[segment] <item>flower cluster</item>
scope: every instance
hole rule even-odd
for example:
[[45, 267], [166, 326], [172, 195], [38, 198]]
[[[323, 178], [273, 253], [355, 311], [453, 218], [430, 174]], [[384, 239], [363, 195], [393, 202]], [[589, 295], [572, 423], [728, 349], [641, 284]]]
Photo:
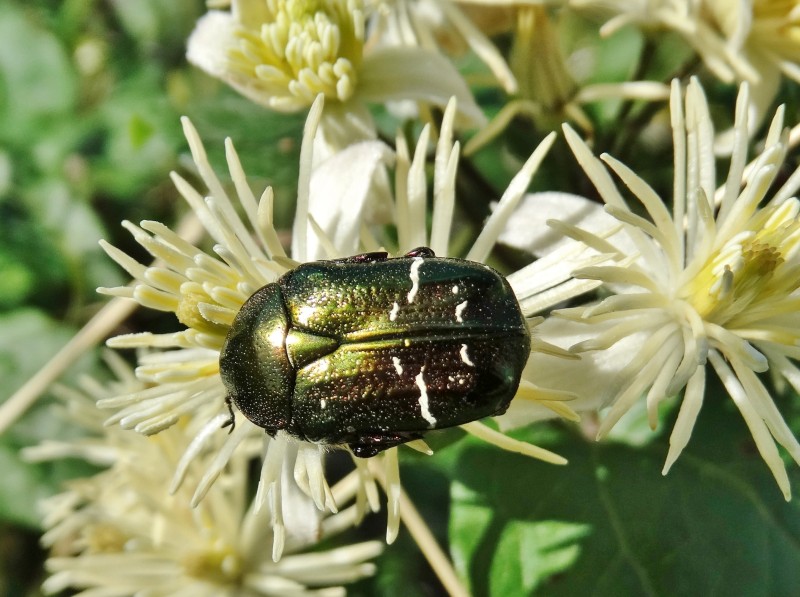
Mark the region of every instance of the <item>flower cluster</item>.
[[[741, 414], [758, 450], [788, 501], [792, 488], [779, 445], [800, 465], [800, 447], [780, 400], [800, 394], [800, 200], [800, 169], [793, 169], [800, 128], [787, 129], [787, 109], [779, 106], [762, 136], [761, 124], [786, 80], [800, 81], [799, 11], [793, 2], [652, 1], [570, 0], [562, 2], [482, 3], [441, 0], [234, 0], [220, 3], [199, 19], [186, 47], [189, 61], [268, 111], [308, 113], [302, 134], [292, 230], [277, 225], [275, 193], [270, 185], [254, 192], [232, 140], [225, 140], [226, 173], [214, 167], [191, 120], [181, 120], [191, 154], [190, 174], [172, 173], [172, 181], [210, 243], [188, 241], [167, 224], [150, 220], [122, 225], [153, 262], [145, 263], [115, 241], [101, 246], [133, 281], [98, 291], [175, 317], [178, 332], [138, 330], [108, 339], [109, 347], [135, 351], [135, 370], [109, 359], [119, 380], [109, 385], [87, 380], [83, 392], [62, 390], [70, 416], [89, 436], [80, 440], [46, 442], [25, 452], [31, 460], [77, 457], [103, 466], [102, 473], [75, 481], [45, 504], [45, 544], [53, 549], [45, 590], [84, 589], [87, 594], [310, 594], [340, 594], [339, 585], [371, 575], [382, 544], [317, 545], [380, 509], [379, 488], [385, 493], [387, 543], [394, 542], [403, 519], [450, 594], [467, 593], [400, 485], [400, 455], [409, 449], [432, 456], [427, 440], [451, 426], [493, 447], [562, 465], [564, 457], [511, 435], [545, 419], [584, 424], [598, 416], [597, 439], [605, 438], [625, 415], [642, 403], [653, 431], [674, 402], [676, 415], [663, 472], [668, 472], [699, 429], [698, 419], [714, 375]], [[363, 459], [352, 444], [257, 425], [240, 410], [221, 361], [254, 294], [310, 262], [361, 264], [384, 257], [410, 257], [408, 306], [420, 290], [420, 268], [430, 253], [467, 261], [481, 271], [496, 265], [504, 291], [519, 305], [517, 333], [526, 348], [513, 365], [501, 346], [511, 324], [479, 304], [480, 324], [459, 327], [457, 365], [486, 374], [485, 395], [513, 385], [492, 421], [439, 422], [430, 409], [437, 390], [468, 412], [476, 396], [455, 389], [469, 377], [448, 369], [439, 389], [422, 376], [437, 350], [414, 355], [422, 363], [411, 402], [428, 427], [367, 429], [379, 453]], [[253, 334], [258, 353], [277, 348], [293, 371], [276, 383], [287, 388], [307, 362], [340, 341], [297, 324], [295, 333]], [[350, 334], [359, 350], [376, 352], [398, 340], [376, 331]], [[365, 383], [364, 397], [381, 401], [394, 390], [380, 370]], [[438, 314], [427, 314], [429, 345], [455, 338]], [[739, 89], [733, 116], [714, 110], [734, 84]], [[449, 301], [474, 280], [449, 280], [437, 300]], [[487, 343], [487, 363], [474, 363], [467, 342]], [[454, 321], [461, 325], [470, 304], [454, 301]], [[356, 421], [339, 421], [343, 438], [353, 436]], [[396, 301], [382, 317], [393, 323], [401, 309]], [[603, 58], [619, 47], [620, 68]], [[319, 409], [327, 405], [344, 394], [319, 398]], [[656, 171], [651, 185], [636, 170]], [[377, 279], [364, 294], [379, 295]], [[404, 364], [393, 358], [398, 379]]]
[[[768, 464], [787, 500], [791, 497], [790, 483], [774, 441], [786, 448], [794, 460], [800, 463], [800, 445], [782, 418], [768, 390], [757, 374], [772, 370], [797, 389], [798, 370], [791, 360], [796, 357], [800, 331], [795, 307], [800, 288], [798, 252], [800, 203], [793, 196], [800, 187], [800, 179], [795, 172], [777, 191], [770, 192], [788, 149], [789, 133], [783, 127], [783, 109], [775, 115], [762, 152], [747, 165], [747, 85], [743, 86], [738, 97], [734, 153], [724, 185], [715, 188], [714, 163], [707, 154], [714, 141], [705, 94], [696, 80], [686, 89], [685, 106], [680, 85], [674, 82], [671, 99], [675, 177], [671, 214], [653, 188], [626, 166], [607, 154], [598, 159], [570, 127], [563, 129], [571, 149], [605, 204], [605, 226], [595, 230], [581, 226], [581, 220], [590, 221], [600, 207], [580, 198], [582, 214], [572, 221], [553, 219], [547, 223], [582, 245], [614, 256], [608, 263], [572, 270], [575, 278], [600, 281], [612, 295], [598, 302], [558, 311], [541, 328], [542, 337], [582, 355], [580, 376], [569, 361], [559, 360], [545, 366], [540, 355], [534, 355], [531, 370], [548, 369], [547, 382], [590, 398], [596, 408], [610, 407], [597, 433], [602, 438], [636, 402], [645, 397], [651, 427], [657, 427], [660, 403], [678, 392], [684, 393], [664, 469], [665, 475], [688, 442], [703, 400], [709, 363], [747, 423], [761, 455]], [[648, 217], [636, 213], [613, 183], [608, 169], [620, 179], [642, 207]], [[527, 200], [540, 204], [535, 194]]]
[[[213, 489], [202, 503], [192, 508], [186, 486], [168, 493], [169, 481], [179, 467], [189, 479], [197, 479], [209, 461], [215, 457], [214, 450], [206, 450], [189, 463], [179, 460], [193, 439], [182, 426], [175, 426], [151, 438], [116, 427], [103, 427], [104, 414], [94, 403], [111, 395], [139, 390], [143, 385], [119, 359], [109, 359], [121, 379], [105, 386], [88, 379], [80, 390], [61, 388], [66, 423], [83, 429], [89, 434], [85, 439], [62, 442], [49, 441], [24, 451], [31, 461], [79, 457], [103, 467], [102, 473], [71, 481], [65, 491], [42, 502], [46, 531], [42, 542], [60, 553], [47, 560], [49, 576], [43, 588], [49, 593], [73, 588], [112, 594], [270, 595], [311, 594], [310, 588], [326, 587], [325, 594], [342, 594], [339, 585], [374, 573], [370, 560], [381, 552], [381, 543], [374, 541], [307, 553], [309, 546], [352, 525], [356, 512], [355, 505], [332, 516], [317, 516], [313, 503], [298, 492], [291, 501], [292, 524], [283, 559], [274, 562], [271, 551], [263, 547], [272, 542], [270, 505], [246, 492], [250, 463], [259, 457], [261, 443], [251, 441], [233, 456]], [[339, 496], [343, 504], [353, 494], [345, 489]]]

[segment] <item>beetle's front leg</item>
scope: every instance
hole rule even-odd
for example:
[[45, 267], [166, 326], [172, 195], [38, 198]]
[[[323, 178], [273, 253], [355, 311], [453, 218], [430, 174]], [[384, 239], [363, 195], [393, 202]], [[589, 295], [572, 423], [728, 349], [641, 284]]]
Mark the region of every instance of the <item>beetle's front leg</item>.
[[232, 404], [232, 400], [229, 394], [225, 398], [225, 403], [228, 408], [229, 412], [229, 418], [222, 424], [222, 428], [230, 427], [229, 433], [232, 433], [235, 427], [235, 416], [233, 410]]

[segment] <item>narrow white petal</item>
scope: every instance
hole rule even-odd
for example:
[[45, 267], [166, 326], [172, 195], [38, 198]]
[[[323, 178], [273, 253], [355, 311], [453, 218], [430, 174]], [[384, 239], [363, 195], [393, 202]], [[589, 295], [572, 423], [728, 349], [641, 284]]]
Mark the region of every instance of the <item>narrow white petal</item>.
[[458, 103], [458, 114], [460, 119], [473, 126], [482, 126], [485, 122], [485, 117], [475, 102], [467, 85], [449, 60], [434, 52], [410, 47], [388, 47], [374, 50], [365, 56], [359, 75], [360, 79], [358, 90], [359, 96], [369, 101], [382, 102], [403, 99], [411, 99], [429, 102], [442, 107], [446, 106], [452, 96], [456, 96]]
[[685, 447], [688, 443], [703, 401], [705, 386], [705, 367], [698, 367], [689, 380], [686, 387], [680, 409], [669, 440], [670, 446], [664, 466], [661, 474], [666, 475]]
[[787, 502], [791, 499], [791, 488], [785, 468], [768, 428], [751, 403], [745, 391], [737, 377], [716, 351], [710, 351], [709, 360], [741, 413], [752, 435], [760, 454], [771, 470]]

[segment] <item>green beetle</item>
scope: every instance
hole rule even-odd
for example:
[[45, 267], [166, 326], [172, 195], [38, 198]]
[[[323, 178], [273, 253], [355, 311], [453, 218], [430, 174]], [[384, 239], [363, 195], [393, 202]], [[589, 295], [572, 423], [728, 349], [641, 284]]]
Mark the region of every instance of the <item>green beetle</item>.
[[386, 253], [369, 253], [343, 259], [302, 264], [254, 293], [238, 312], [221, 351], [220, 372], [231, 401], [248, 419], [272, 435], [282, 429], [298, 439], [325, 444], [347, 445], [357, 457], [372, 457], [380, 451], [421, 437], [426, 431], [453, 426], [505, 412], [515, 393], [530, 350], [530, 334], [513, 291], [504, 277], [488, 266], [465, 260], [436, 257], [430, 249], [421, 247], [400, 258], [388, 258]]

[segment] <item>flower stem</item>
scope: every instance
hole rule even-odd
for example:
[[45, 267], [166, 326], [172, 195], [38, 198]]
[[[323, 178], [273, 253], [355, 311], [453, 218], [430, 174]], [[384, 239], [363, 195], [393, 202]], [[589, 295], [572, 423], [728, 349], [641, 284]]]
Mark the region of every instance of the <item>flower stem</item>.
[[[400, 517], [448, 594], [452, 597], [469, 597], [469, 593], [461, 582], [451, 562], [438, 543], [406, 492], [401, 487], [400, 492]], [[373, 458], [370, 462], [370, 470], [385, 491], [388, 491], [383, 467]]]

